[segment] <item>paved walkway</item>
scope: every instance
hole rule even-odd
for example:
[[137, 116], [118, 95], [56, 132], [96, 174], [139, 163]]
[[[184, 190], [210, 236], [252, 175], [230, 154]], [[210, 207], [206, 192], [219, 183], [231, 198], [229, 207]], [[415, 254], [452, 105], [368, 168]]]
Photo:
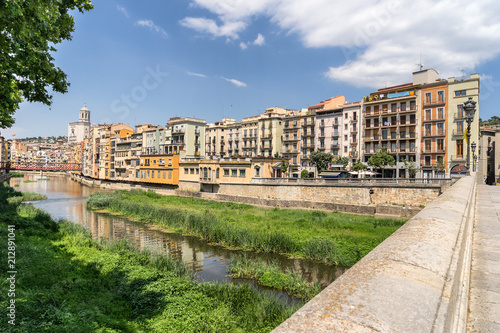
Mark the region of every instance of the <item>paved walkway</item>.
[[471, 282], [470, 289], [469, 312], [467, 327], [467, 332], [478, 332], [482, 333], [491, 332], [500, 333], [500, 186], [478, 185], [478, 190], [476, 200], [476, 219], [474, 229], [472, 255]]

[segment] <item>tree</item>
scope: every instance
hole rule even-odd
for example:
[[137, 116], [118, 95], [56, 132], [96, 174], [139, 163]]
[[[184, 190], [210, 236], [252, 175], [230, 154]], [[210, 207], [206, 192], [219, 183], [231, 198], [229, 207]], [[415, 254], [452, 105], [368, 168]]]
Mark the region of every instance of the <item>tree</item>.
[[309, 178], [309, 174], [308, 170], [304, 169], [301, 172], [300, 177], [303, 178]]
[[410, 179], [411, 178], [415, 178], [418, 168], [415, 162], [413, 161], [408, 161], [405, 159], [402, 160], [404, 164], [403, 169], [409, 170], [408, 171]]
[[437, 161], [435, 169], [438, 174], [443, 173], [445, 172], [446, 168], [446, 166], [443, 157], [439, 157]]
[[388, 166], [393, 166], [395, 163], [394, 157], [389, 154], [385, 148], [382, 148], [381, 150], [368, 159], [367, 164], [377, 169], [382, 169], [382, 175], [384, 176], [385, 167]]
[[342, 164], [344, 165], [344, 169], [349, 163], [349, 158], [347, 157], [337, 157], [334, 161], [335, 164]]
[[367, 166], [359, 161], [361, 160], [359, 159], [353, 164], [352, 169], [353, 171], [357, 171], [366, 170], [367, 168]]
[[281, 170], [284, 175], [287, 171], [288, 173], [289, 163], [285, 160], [283, 159], [281, 163]]
[[52, 92], [66, 93], [69, 85], [66, 74], [59, 68], [54, 65], [53, 52], [57, 51], [54, 45], [58, 44], [65, 40], [71, 40], [74, 29], [74, 18], [68, 12], [77, 9], [82, 13], [93, 8], [91, 0], [36, 1], [32, 0], [16, 1], [3, 1], [0, 8], [0, 128], [7, 128], [13, 126], [14, 120], [13, 115], [23, 100], [51, 105], [52, 101]]
[[332, 159], [333, 159], [333, 155], [329, 153], [317, 152], [316, 151], [311, 153], [310, 157], [311, 163], [317, 167], [319, 173], [324, 170], [328, 169], [328, 164], [331, 163]]

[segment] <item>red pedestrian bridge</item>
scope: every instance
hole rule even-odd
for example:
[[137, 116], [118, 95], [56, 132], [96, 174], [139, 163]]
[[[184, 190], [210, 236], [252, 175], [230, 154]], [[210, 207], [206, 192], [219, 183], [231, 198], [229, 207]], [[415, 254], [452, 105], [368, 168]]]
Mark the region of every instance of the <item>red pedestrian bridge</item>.
[[34, 162], [0, 162], [0, 169], [9, 170], [14, 170], [37, 171], [82, 171], [82, 163], [56, 163]]

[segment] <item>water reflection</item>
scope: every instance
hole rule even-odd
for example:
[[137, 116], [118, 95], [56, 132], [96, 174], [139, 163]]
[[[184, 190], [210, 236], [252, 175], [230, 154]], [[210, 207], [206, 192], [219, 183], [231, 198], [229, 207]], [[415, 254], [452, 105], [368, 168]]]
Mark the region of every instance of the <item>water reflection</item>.
[[[128, 219], [107, 214], [97, 213], [87, 209], [85, 203], [86, 198], [93, 192], [100, 189], [93, 189], [82, 185], [65, 177], [48, 176], [50, 180], [37, 180], [41, 177], [37, 175], [27, 175], [23, 178], [15, 178], [10, 181], [11, 186], [18, 184], [17, 189], [45, 194], [49, 199], [32, 203], [51, 214], [55, 220], [64, 219], [79, 223], [90, 229], [95, 239], [120, 239], [127, 238], [137, 247], [156, 253], [168, 253], [178, 259], [183, 260], [201, 281], [229, 281], [233, 283], [241, 283], [242, 281], [227, 277], [228, 271], [228, 265], [232, 256], [241, 254], [243, 252], [230, 250], [217, 246], [210, 245], [197, 238], [155, 230], [155, 227], [132, 221]], [[325, 287], [343, 273], [345, 269], [306, 260], [290, 259], [280, 255], [245, 252], [248, 257], [278, 262], [282, 270], [294, 269], [302, 273], [308, 281], [319, 281]], [[23, 182], [27, 180], [33, 180], [37, 182]]]

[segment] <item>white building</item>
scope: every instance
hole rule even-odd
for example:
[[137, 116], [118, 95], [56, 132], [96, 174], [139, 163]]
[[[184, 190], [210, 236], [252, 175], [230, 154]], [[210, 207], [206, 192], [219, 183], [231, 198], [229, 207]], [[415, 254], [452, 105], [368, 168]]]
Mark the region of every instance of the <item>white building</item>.
[[68, 143], [71, 145], [83, 141], [84, 138], [89, 135], [90, 129], [90, 110], [85, 106], [79, 110], [79, 122], [73, 122], [68, 124]]

